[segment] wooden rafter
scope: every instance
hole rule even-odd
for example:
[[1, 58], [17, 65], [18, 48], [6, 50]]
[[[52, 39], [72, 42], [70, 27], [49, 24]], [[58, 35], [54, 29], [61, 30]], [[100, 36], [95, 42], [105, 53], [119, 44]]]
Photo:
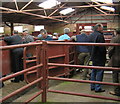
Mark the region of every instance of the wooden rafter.
[[[106, 15], [107, 15], [107, 13], [97, 7], [93, 7], [96, 9]], [[99, 5], [101, 4], [93, 0], [97, 5]], [[90, 3], [87, 4], [92, 5]]]
[[64, 19], [66, 20], [71, 17], [73, 17], [73, 16], [76, 12], [77, 11], [73, 12], [71, 15], [67, 16], [68, 17]]
[[44, 10], [44, 13], [46, 17], [47, 15], [46, 10]]
[[[120, 4], [101, 4], [99, 5], [89, 5], [77, 6], [64, 7], [60, 7], [62, 8], [85, 8], [94, 7], [107, 6], [118, 6]], [[28, 10], [22, 10], [25, 11], [40, 11], [45, 9], [30, 9]], [[54, 9], [58, 9], [59, 7], [55, 7], [57, 8], [48, 8], [44, 10]]]
[[17, 10], [19, 10], [18, 5], [16, 0], [14, 0], [15, 4]]
[[51, 13], [48, 17], [52, 16], [54, 13], [55, 13], [61, 8], [67, 4], [65, 3], [62, 5], [57, 9]]
[[31, 13], [27, 12], [21, 11], [16, 10], [3, 7], [0, 7], [1, 10], [11, 11], [17, 13], [25, 14], [33, 16], [36, 16], [41, 18], [54, 20], [62, 22], [68, 23], [70, 22], [66, 21], [60, 19], [56, 19], [54, 18], [41, 15]]
[[34, 1], [32, 0], [31, 0], [19, 11], [22, 11], [24, 9]]
[[87, 11], [82, 15], [76, 20], [75, 20], [73, 24], [74, 24], [78, 21], [83, 17], [86, 15], [84, 14], [86, 14], [90, 11]]

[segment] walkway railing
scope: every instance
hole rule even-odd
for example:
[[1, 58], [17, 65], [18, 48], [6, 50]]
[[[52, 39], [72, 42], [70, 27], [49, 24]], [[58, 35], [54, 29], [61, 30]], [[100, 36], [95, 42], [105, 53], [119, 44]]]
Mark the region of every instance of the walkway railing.
[[0, 47], [0, 50], [6, 50], [16, 48], [32, 46], [38, 46], [42, 45], [41, 49], [40, 49], [40, 46], [38, 50], [42, 50], [41, 55], [36, 57], [41, 57], [41, 60], [42, 62], [35, 66], [29, 67], [31, 68], [24, 69], [24, 70], [10, 75], [2, 78], [1, 77], [0, 81], [4, 81], [14, 77], [22, 74], [35, 69], [37, 68], [38, 75], [38, 79], [26, 85], [19, 89], [4, 97], [0, 100], [0, 102], [4, 101], [20, 92], [33, 85], [37, 83], [40, 83], [40, 86], [41, 90], [35, 95], [26, 101], [25, 103], [27, 103], [34, 99], [35, 98], [39, 95], [42, 94], [42, 102], [47, 102], [47, 92], [51, 92], [58, 93], [66, 94], [79, 96], [90, 97], [104, 99], [109, 100], [113, 100], [120, 101], [120, 99], [119, 98], [115, 98], [102, 96], [93, 95], [78, 93], [62, 91], [56, 90], [52, 90], [48, 89], [48, 80], [59, 80], [72, 82], [87, 83], [96, 83], [115, 86], [120, 86], [120, 84], [118, 83], [101, 82], [95, 81], [79, 80], [65, 78], [51, 77], [48, 76], [48, 67], [51, 66], [56, 66], [69, 67], [80, 68], [95, 69], [112, 70], [120, 70], [120, 68], [106, 67], [92, 66], [76, 65], [63, 64], [55, 63], [50, 63], [48, 62], [47, 49], [47, 45], [76, 45], [93, 46], [120, 46], [120, 44], [116, 43], [83, 43], [67, 42], [41, 42], [39, 43], [33, 43], [20, 45], [6, 46]]

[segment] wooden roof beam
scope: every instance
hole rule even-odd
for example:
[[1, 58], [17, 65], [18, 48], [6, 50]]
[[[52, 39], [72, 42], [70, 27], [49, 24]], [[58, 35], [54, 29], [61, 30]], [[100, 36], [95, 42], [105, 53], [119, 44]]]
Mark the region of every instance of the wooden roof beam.
[[41, 15], [31, 13], [27, 12], [21, 11], [16, 10], [3, 7], [0, 7], [1, 10], [11, 11], [17, 13], [25, 14], [33, 16], [41, 17], [41, 18], [54, 20], [62, 22], [69, 23], [68, 21], [60, 20], [61, 19], [56, 19], [52, 17], [49, 17]]
[[54, 13], [55, 13], [61, 8], [67, 4], [65, 3], [62, 5], [57, 9], [51, 13], [48, 17], [52, 16]]
[[[96, 9], [106, 15], [107, 15], [107, 13], [97, 7], [93, 7]], [[101, 4], [93, 0], [97, 5], [99, 5]], [[86, 3], [90, 5], [92, 4], [88, 3]]]
[[[94, 7], [107, 6], [118, 6], [120, 4], [100, 4], [98, 5], [88, 5], [76, 6], [64, 7], [60, 7], [62, 8], [85, 8]], [[31, 9], [27, 10], [22, 10], [25, 11], [37, 11], [44, 10], [44, 9]], [[58, 9], [59, 7], [55, 7], [57, 8], [49, 8], [45, 9], [46, 10], [53, 9]]]
[[15, 4], [17, 10], [19, 10], [17, 3], [17, 2], [18, 1], [14, 0]]
[[24, 9], [34, 1], [32, 0], [31, 0], [19, 11], [22, 11]]

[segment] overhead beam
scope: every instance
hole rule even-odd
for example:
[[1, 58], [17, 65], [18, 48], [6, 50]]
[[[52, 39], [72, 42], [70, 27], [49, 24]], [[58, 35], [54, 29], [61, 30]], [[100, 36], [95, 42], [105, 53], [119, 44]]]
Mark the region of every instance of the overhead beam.
[[51, 13], [48, 17], [52, 16], [54, 13], [55, 13], [61, 8], [66, 5], [66, 3], [62, 5], [57, 9]]
[[[118, 16], [120, 14], [106, 14], [108, 15], [104, 14], [94, 14], [96, 15], [92, 14], [94, 15], [83, 15], [86, 16]], [[54, 18], [60, 18], [63, 17], [61, 18], [69, 17], [67, 16], [51, 16]], [[74, 16], [76, 15], [72, 16], [68, 16], [71, 17], [80, 17], [78, 16]]]
[[[107, 13], [97, 7], [93, 7], [96, 9], [106, 15]], [[101, 4], [93, 0], [97, 5], [99, 5]], [[92, 4], [88, 3], [86, 3], [90, 5]]]
[[41, 15], [31, 13], [27, 12], [21, 11], [16, 10], [3, 7], [0, 7], [1, 10], [12, 11], [16, 13], [27, 14], [27, 15], [36, 16], [41, 18], [54, 20], [62, 22], [69, 23], [68, 21], [60, 20], [61, 19], [56, 19], [52, 17], [49, 17]]
[[32, 0], [31, 0], [19, 11], [22, 11], [24, 9], [34, 1]]
[[[76, 6], [64, 7], [60, 7], [62, 8], [85, 8], [94, 7], [107, 6], [118, 6], [120, 4], [101, 4], [99, 5], [88, 5]], [[44, 9], [31, 9], [27, 10], [22, 10], [25, 11], [37, 11], [44, 10]], [[46, 10], [53, 9], [58, 9], [59, 7], [55, 7], [57, 8], [49, 8], [45, 9]]]
[[15, 4], [17, 10], [19, 10], [17, 3], [17, 2], [18, 1], [14, 0]]
[[[86, 15], [84, 14], [86, 14], [90, 11], [85, 12], [83, 15], [81, 15], [76, 21], [75, 19], [74, 24], [78, 21], [83, 17]], [[72, 21], [72, 20], [71, 19], [71, 21]]]

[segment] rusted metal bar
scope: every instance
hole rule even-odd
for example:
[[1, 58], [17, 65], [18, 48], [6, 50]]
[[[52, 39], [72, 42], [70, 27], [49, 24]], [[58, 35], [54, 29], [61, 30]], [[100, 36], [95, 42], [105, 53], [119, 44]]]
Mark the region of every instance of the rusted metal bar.
[[69, 42], [47, 42], [48, 45], [77, 45], [90, 46], [120, 46], [120, 43], [83, 43]]
[[53, 66], [58, 66], [67, 67], [65, 66], [70, 67], [81, 68], [92, 69], [96, 69], [109, 70], [120, 70], [120, 68], [107, 67], [93, 66], [89, 66], [79, 65], [75, 65], [63, 64], [49, 63], [47, 64], [52, 66], [55, 65]]
[[69, 92], [56, 90], [50, 90], [49, 88], [48, 92], [58, 93], [72, 95], [80, 96], [89, 97], [102, 99], [111, 100], [120, 101], [120, 99], [118, 98], [114, 98], [102, 96], [95, 95], [85, 94], [81, 93]]
[[24, 44], [14, 45], [4, 46], [0, 46], [0, 50], [6, 50], [10, 49], [19, 48], [30, 46], [37, 46], [42, 44], [42, 42], [38, 43], [34, 43]]
[[37, 83], [43, 79], [42, 77], [32, 82], [21, 88], [15, 91], [1, 99], [0, 98], [0, 102], [2, 102], [6, 100], [20, 92], [24, 90]]
[[26, 104], [33, 100], [34, 99], [38, 96], [44, 91], [42, 90], [40, 91], [36, 94], [26, 101], [25, 102], [24, 104]]
[[0, 81], [4, 81], [12, 78], [22, 74], [35, 69], [44, 65], [40, 64], [35, 66], [34, 66], [26, 69], [13, 74], [2, 78], [1, 77]]
[[119, 83], [115, 83], [103, 82], [96, 81], [82, 80], [72, 79], [66, 78], [52, 77], [48, 77], [49, 80], [55, 80], [66, 81], [73, 82], [86, 83], [93, 83], [106, 85], [119, 86], [120, 86], [120, 84]]

